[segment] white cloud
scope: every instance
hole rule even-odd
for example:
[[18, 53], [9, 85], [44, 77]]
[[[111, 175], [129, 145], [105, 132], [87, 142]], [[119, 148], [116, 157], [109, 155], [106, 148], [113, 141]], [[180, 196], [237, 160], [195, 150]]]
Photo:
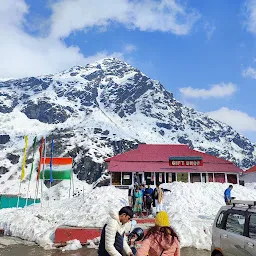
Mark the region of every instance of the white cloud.
[[207, 39], [210, 40], [215, 30], [216, 30], [216, 26], [212, 23], [206, 22], [204, 26], [204, 28], [206, 32]]
[[188, 87], [181, 88], [179, 89], [183, 96], [189, 98], [202, 98], [204, 99], [212, 97], [216, 98], [220, 98], [228, 96], [230, 96], [236, 92], [236, 87], [233, 83], [229, 82], [230, 83], [223, 83], [212, 85], [210, 89], [203, 89]]
[[72, 46], [68, 47], [62, 40], [51, 37], [35, 37], [30, 35], [25, 32], [23, 26], [26, 21], [24, 17], [29, 11], [29, 7], [24, 0], [4, 0], [0, 6], [0, 54], [1, 58], [0, 67], [0, 77], [11, 77], [15, 78], [53, 73], [69, 68], [75, 65], [84, 65], [87, 63], [92, 62], [105, 57], [112, 56], [122, 58], [124, 54], [120, 53], [109, 53], [105, 51], [99, 52], [92, 56], [85, 57], [77, 46]]
[[157, 1], [151, 0], [130, 1], [126, 0], [94, 0], [93, 2], [90, 0], [62, 0], [52, 5], [53, 10], [51, 36], [60, 38], [67, 37], [73, 31], [96, 26], [107, 26], [114, 22], [120, 23], [130, 29], [138, 29], [142, 31], [155, 31], [170, 32], [179, 35], [185, 35], [189, 33], [195, 22], [199, 19], [200, 15], [195, 10], [190, 10], [173, 0], [161, 0]]
[[256, 69], [252, 68], [253, 67], [248, 67], [248, 68], [243, 70], [242, 74], [244, 77], [248, 77], [251, 78], [256, 79]]
[[247, 31], [252, 33], [255, 34], [256, 32], [256, 1], [254, 0], [247, 0], [245, 3], [244, 7], [245, 24]]
[[207, 114], [214, 119], [221, 121], [229, 125], [238, 131], [242, 132], [251, 131], [256, 131], [256, 118], [250, 116], [246, 113], [242, 112], [238, 110], [232, 110], [225, 107], [222, 107], [221, 109], [214, 111], [206, 113]]
[[126, 44], [125, 47], [125, 52], [129, 53], [134, 52], [138, 49], [137, 48], [135, 45], [131, 44]]
[[[157, 30], [170, 32], [181, 35], [188, 34], [193, 25], [200, 16], [194, 11], [189, 11], [184, 7], [172, 0], [163, 0], [158, 4], [153, 0], [138, 1], [118, 0], [107, 0], [103, 1], [97, 0], [92, 1], [86, 0], [60, 0], [56, 3], [52, 3], [52, 17], [48, 20], [40, 20], [44, 30], [44, 35], [34, 36], [27, 33], [24, 28], [24, 24], [30, 26], [25, 19], [25, 15], [29, 15], [29, 7], [24, 0], [2, 0], [0, 7], [0, 54], [1, 58], [0, 67], [0, 77], [18, 77], [33, 76], [57, 72], [71, 67], [75, 65], [82, 65], [105, 57], [112, 56], [123, 58], [124, 53], [119, 52], [109, 53], [104, 50], [95, 54], [94, 56], [85, 56], [77, 46], [67, 46], [63, 39], [74, 31], [87, 29], [93, 27], [98, 27], [101, 29], [107, 29], [112, 22], [117, 22], [124, 25], [128, 28], [149, 31]], [[126, 49], [130, 52], [136, 50], [130, 46]], [[45, 35], [45, 31], [50, 32]], [[42, 28], [39, 25], [38, 30]], [[178, 21], [182, 18], [182, 22]], [[35, 26], [31, 29], [35, 30]]]

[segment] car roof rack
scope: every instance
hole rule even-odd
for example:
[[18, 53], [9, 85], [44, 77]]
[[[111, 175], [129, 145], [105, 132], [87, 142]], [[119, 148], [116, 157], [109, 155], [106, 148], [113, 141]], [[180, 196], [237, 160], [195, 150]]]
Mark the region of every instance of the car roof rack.
[[234, 207], [238, 204], [240, 204], [248, 206], [250, 209], [252, 206], [256, 206], [256, 201], [242, 200], [232, 200], [233, 207]]

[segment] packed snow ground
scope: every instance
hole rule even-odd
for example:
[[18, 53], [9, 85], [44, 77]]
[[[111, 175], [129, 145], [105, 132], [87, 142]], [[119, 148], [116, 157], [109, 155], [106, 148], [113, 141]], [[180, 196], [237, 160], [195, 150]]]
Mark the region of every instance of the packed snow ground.
[[[49, 203], [47, 201], [43, 201], [42, 205], [31, 206], [24, 209], [4, 209], [0, 210], [0, 228], [4, 228], [7, 234], [21, 238], [26, 240], [35, 242], [47, 249], [53, 246], [54, 233], [56, 228], [61, 225], [65, 225], [87, 227], [102, 227], [105, 223], [108, 217], [108, 213], [110, 209], [119, 209], [123, 206], [127, 205], [128, 200], [127, 195], [127, 190], [118, 189], [110, 186], [92, 189], [92, 186], [86, 185], [84, 191], [84, 195], [69, 199], [56, 200], [52, 199]], [[164, 206], [170, 217], [171, 224], [179, 235], [182, 247], [195, 247], [199, 249], [210, 249], [211, 243], [211, 227], [216, 214], [220, 207], [224, 205], [223, 197], [223, 193], [229, 184], [209, 183], [205, 184], [201, 183], [188, 184], [188, 183], [175, 182], [171, 184], [163, 184], [163, 187], [171, 190], [171, 192], [166, 192]], [[238, 199], [245, 200], [256, 200], [256, 190], [236, 185], [231, 194]]]

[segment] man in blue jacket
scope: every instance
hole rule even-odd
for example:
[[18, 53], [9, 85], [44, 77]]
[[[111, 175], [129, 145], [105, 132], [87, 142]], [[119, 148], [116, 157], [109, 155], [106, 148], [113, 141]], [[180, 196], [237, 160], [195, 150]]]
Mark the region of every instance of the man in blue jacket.
[[230, 184], [229, 187], [225, 190], [224, 194], [224, 198], [226, 205], [230, 205], [231, 203], [231, 199], [232, 199], [231, 195], [231, 191], [233, 188], [232, 184], [231, 186]]

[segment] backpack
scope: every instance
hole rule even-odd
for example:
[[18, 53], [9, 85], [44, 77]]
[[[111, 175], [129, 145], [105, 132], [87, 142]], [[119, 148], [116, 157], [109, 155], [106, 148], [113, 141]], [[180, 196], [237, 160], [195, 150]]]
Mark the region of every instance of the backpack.
[[151, 196], [147, 196], [146, 199], [146, 203], [150, 204], [154, 201], [153, 200]]

